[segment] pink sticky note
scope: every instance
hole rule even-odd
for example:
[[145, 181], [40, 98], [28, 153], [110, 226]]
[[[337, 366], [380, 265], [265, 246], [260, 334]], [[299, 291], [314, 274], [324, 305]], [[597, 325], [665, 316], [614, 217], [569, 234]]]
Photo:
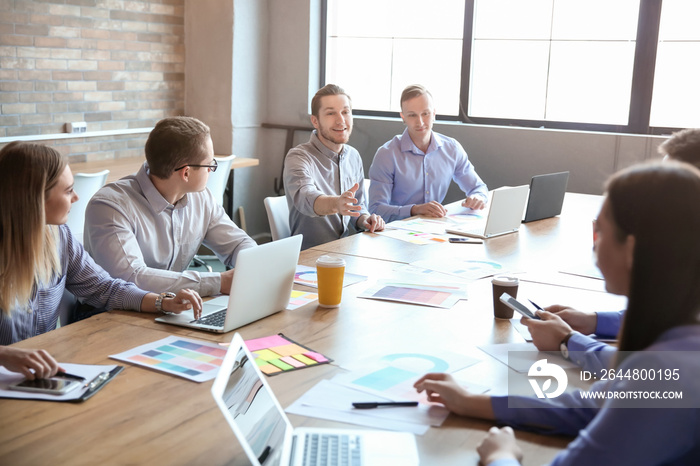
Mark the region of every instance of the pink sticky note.
[[259, 338], [245, 341], [246, 345], [251, 352], [262, 349], [289, 344], [290, 342], [284, 338], [278, 335], [271, 335], [273, 336]]
[[304, 356], [308, 357], [320, 363], [329, 361], [324, 356], [320, 354], [315, 352], [310, 351], [305, 353], [304, 352]]
[[281, 358], [279, 358], [283, 361], [292, 366], [296, 368], [303, 367], [306, 365], [290, 356], [286, 356]]

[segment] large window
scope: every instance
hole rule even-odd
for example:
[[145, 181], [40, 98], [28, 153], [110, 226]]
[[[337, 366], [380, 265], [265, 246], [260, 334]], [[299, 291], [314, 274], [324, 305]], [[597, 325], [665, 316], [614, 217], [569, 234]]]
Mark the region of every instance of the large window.
[[700, 30], [695, 21], [700, 15], [700, 2], [693, 0], [480, 0], [327, 0], [325, 81], [340, 84], [351, 94], [356, 113], [397, 115], [401, 90], [410, 83], [424, 83], [434, 95], [436, 108], [440, 117], [487, 124], [535, 126], [641, 133], [659, 133], [682, 127], [700, 127], [700, 85], [700, 68], [696, 64], [700, 51]]

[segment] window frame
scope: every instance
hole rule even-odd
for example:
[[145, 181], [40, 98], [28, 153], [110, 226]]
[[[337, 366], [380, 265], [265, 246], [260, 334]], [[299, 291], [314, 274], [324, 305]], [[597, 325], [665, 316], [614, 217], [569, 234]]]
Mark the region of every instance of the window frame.
[[[546, 120], [533, 120], [481, 117], [469, 117], [465, 111], [469, 106], [469, 93], [472, 46], [473, 22], [475, 6], [475, 0], [465, 0], [463, 41], [459, 106], [459, 115], [437, 115], [437, 120], [488, 125], [587, 131], [649, 135], [664, 135], [684, 128], [662, 127], [651, 127], [650, 122], [654, 78], [662, 5], [663, 0], [640, 0], [640, 7], [639, 11], [628, 120], [628, 125], [616, 125]], [[321, 0], [321, 55], [320, 82], [326, 85], [327, 20], [328, 0]], [[400, 117], [399, 112], [353, 109], [355, 115], [375, 117]]]

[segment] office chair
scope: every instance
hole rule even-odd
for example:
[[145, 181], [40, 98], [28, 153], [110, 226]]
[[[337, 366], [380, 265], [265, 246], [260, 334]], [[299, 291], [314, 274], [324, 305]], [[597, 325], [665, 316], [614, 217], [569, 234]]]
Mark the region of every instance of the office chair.
[[81, 173], [74, 174], [74, 190], [79, 198], [72, 206], [66, 223], [69, 227], [75, 238], [82, 243], [83, 239], [85, 218], [85, 212], [88, 202], [93, 196], [106, 182], [110, 170], [104, 170], [100, 172], [91, 174]]
[[264, 203], [266, 210], [271, 231], [272, 240], [274, 241], [291, 236], [291, 232], [289, 224], [289, 210], [286, 198], [286, 196], [279, 196], [275, 197], [268, 197], [264, 199]]
[[[231, 168], [232, 161], [237, 156], [233, 155], [230, 155], [226, 157], [215, 157], [218, 164], [217, 171], [209, 173], [209, 177], [207, 182], [207, 186], [217, 201], [219, 205], [223, 205], [223, 198]], [[213, 270], [211, 266], [198, 254], [194, 256], [192, 261], [194, 266], [199, 267], [204, 267], [207, 271], [212, 272]]]
[[219, 205], [223, 205], [223, 197], [231, 169], [232, 161], [237, 156], [233, 155], [225, 157], [215, 157], [218, 164], [218, 167], [216, 171], [209, 174], [209, 177], [207, 182], [207, 186], [212, 193], [219, 204]]

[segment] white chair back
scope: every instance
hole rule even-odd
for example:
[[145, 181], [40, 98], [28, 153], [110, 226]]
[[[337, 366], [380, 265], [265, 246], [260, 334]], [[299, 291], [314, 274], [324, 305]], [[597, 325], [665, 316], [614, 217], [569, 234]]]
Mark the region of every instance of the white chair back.
[[110, 170], [104, 170], [100, 172], [91, 174], [81, 173], [74, 174], [74, 190], [80, 199], [73, 203], [68, 217], [67, 224], [75, 237], [82, 243], [83, 237], [85, 218], [85, 212], [88, 202], [93, 196], [106, 182]]
[[207, 186], [219, 204], [219, 205], [223, 205], [223, 197], [231, 169], [232, 160], [237, 156], [233, 155], [225, 157], [215, 157], [219, 166], [216, 171], [209, 174]]
[[279, 239], [287, 238], [291, 236], [291, 232], [289, 224], [289, 210], [286, 198], [286, 196], [279, 196], [275, 197], [268, 197], [264, 199], [264, 204], [266, 209], [271, 231], [272, 240], [275, 241]]

